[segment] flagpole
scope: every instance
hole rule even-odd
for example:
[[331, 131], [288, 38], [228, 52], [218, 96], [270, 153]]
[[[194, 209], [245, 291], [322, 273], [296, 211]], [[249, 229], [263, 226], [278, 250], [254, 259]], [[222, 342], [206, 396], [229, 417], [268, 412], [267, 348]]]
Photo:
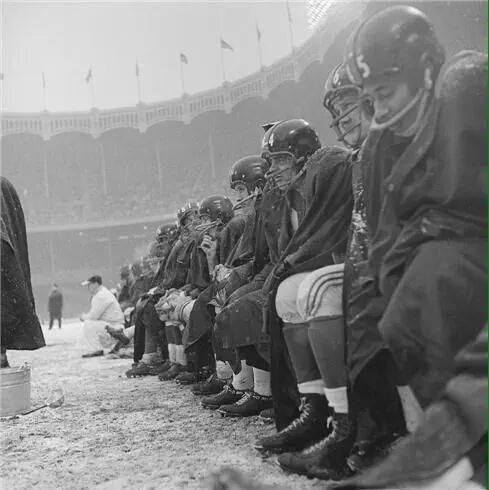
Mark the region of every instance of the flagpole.
[[95, 108], [95, 93], [94, 89], [93, 74], [90, 80], [90, 88], [91, 94], [92, 108]]
[[289, 0], [286, 0], [286, 5], [288, 17], [289, 33], [291, 48], [292, 51], [294, 51], [294, 42], [292, 24], [292, 18], [290, 10]]
[[138, 103], [141, 103], [141, 93], [140, 80], [138, 75], [137, 80], [137, 85], [138, 99]]
[[262, 55], [261, 42], [261, 32], [259, 29], [258, 24], [255, 19], [256, 28], [257, 32], [257, 44], [258, 54], [260, 69], [264, 68], [263, 67]]
[[223, 48], [220, 40], [221, 63], [222, 69], [222, 70], [223, 83], [226, 82], [226, 76], [224, 63], [224, 59]]
[[49, 183], [48, 164], [47, 151], [46, 146], [46, 142], [43, 146], [43, 161], [44, 181], [44, 186], [45, 194], [46, 198], [49, 198]]
[[184, 64], [182, 60], [180, 60], [180, 69], [181, 79], [182, 93], [185, 94], [185, 86], [184, 75], [184, 71], [183, 64]]
[[136, 71], [137, 85], [137, 89], [138, 103], [141, 103], [141, 93], [140, 78], [140, 74], [138, 62], [136, 59]]
[[45, 111], [47, 110], [46, 97], [46, 84], [44, 72], [42, 72], [42, 78], [43, 96], [43, 107]]
[[210, 168], [211, 172], [211, 176], [214, 180], [216, 178], [215, 167], [215, 160], [214, 147], [212, 138], [212, 134], [213, 133], [209, 132], [209, 139], [208, 143], [209, 153]]

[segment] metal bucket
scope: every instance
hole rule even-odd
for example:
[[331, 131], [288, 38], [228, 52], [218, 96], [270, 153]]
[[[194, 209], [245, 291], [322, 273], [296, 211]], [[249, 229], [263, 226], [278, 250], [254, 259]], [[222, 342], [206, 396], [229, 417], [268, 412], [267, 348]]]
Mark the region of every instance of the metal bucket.
[[31, 371], [29, 366], [26, 365], [21, 367], [0, 368], [0, 417], [13, 416], [30, 409], [31, 405], [31, 392], [30, 379]]

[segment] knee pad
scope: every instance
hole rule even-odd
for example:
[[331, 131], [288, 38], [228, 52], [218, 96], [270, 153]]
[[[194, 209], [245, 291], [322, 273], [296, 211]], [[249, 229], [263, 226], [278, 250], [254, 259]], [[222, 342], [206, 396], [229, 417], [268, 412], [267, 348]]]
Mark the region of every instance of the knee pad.
[[298, 383], [303, 383], [320, 379], [321, 377], [309, 340], [308, 333], [308, 323], [285, 323], [283, 330], [284, 337]]
[[300, 286], [303, 280], [306, 279], [309, 273], [299, 273], [301, 274], [296, 274], [287, 278], [280, 283], [278, 287], [275, 301], [276, 309], [278, 315], [284, 322], [295, 323], [301, 323], [305, 321], [300, 315], [297, 310], [297, 297]]
[[301, 283], [297, 295], [297, 301], [296, 308], [299, 315], [307, 321], [317, 317], [329, 317], [341, 315], [343, 310], [342, 303], [342, 296], [344, 264], [334, 264], [317, 270], [309, 274]]

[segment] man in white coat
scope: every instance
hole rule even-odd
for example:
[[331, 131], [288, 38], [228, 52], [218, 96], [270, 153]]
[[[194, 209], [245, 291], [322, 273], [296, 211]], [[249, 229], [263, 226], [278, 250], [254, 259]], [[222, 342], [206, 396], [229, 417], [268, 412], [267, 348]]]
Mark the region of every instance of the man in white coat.
[[84, 323], [83, 328], [86, 339], [94, 351], [83, 355], [82, 357], [92, 357], [104, 355], [104, 349], [111, 350], [117, 341], [108, 331], [108, 326], [112, 329], [122, 331], [124, 327], [124, 316], [120, 306], [116, 298], [106, 287], [102, 285], [102, 278], [97, 274], [82, 282], [82, 286], [87, 286], [88, 290], [91, 295], [91, 303], [90, 312], [82, 314], [80, 318]]

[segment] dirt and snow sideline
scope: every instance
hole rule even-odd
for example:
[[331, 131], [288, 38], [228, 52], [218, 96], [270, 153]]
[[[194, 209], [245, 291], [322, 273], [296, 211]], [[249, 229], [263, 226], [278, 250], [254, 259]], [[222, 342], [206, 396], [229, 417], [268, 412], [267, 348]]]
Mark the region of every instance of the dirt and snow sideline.
[[274, 458], [264, 459], [252, 448], [257, 437], [271, 433], [274, 427], [261, 423], [257, 418], [237, 419], [222, 418], [219, 414], [201, 408], [198, 397], [191, 394], [188, 387], [181, 387], [172, 382], [161, 382], [155, 377], [128, 379], [124, 374], [131, 364], [131, 359], [108, 359], [104, 357], [82, 359], [80, 355], [88, 350], [82, 339], [80, 322], [66, 323], [62, 329], [44, 330], [47, 346], [37, 351], [8, 352], [12, 367], [27, 362], [32, 366], [32, 408], [45, 403], [56, 389], [62, 388], [65, 395], [65, 405], [56, 409], [46, 409], [15, 419], [0, 419], [1, 446], [0, 471], [0, 487], [7, 489], [55, 488], [144, 489], [208, 488], [210, 474], [226, 466], [235, 468], [259, 483], [282, 489], [303, 489], [325, 487], [320, 481], [286, 474], [276, 465]]

